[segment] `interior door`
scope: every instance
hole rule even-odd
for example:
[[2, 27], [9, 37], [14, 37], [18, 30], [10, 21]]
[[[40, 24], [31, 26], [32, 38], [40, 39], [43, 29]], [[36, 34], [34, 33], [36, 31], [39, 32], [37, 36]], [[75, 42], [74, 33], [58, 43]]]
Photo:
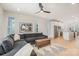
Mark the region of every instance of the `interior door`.
[[54, 38], [57, 38], [58, 36], [58, 32], [57, 27], [58, 26], [54, 25]]

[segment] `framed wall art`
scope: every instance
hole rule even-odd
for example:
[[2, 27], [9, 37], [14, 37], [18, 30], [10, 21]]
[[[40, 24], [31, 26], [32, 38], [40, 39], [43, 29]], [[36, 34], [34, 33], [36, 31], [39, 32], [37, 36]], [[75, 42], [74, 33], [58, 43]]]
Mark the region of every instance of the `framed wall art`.
[[32, 32], [32, 23], [19, 23], [19, 32], [22, 33]]

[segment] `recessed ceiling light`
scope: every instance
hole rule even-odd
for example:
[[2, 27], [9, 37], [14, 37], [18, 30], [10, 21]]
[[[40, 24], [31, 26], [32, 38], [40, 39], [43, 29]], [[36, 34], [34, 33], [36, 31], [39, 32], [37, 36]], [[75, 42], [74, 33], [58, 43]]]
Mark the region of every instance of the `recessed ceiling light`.
[[72, 5], [76, 4], [77, 3], [72, 3]]
[[74, 17], [76, 16], [71, 16]]
[[17, 8], [17, 11], [20, 11], [20, 8]]

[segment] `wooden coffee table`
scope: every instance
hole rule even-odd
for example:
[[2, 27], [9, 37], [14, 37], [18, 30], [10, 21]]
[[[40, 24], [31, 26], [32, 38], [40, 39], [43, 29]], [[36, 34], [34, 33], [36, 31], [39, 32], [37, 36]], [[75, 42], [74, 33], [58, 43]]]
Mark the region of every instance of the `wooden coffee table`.
[[50, 44], [50, 39], [46, 38], [45, 39], [41, 39], [35, 40], [35, 43], [38, 48], [40, 48], [49, 44]]

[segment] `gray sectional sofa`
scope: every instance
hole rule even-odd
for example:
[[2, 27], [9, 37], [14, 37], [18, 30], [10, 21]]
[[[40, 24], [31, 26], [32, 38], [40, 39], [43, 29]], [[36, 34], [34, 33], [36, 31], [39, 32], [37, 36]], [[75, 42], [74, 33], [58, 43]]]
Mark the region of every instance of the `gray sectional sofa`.
[[[20, 40], [14, 41], [14, 34], [12, 34], [2, 39], [3, 41], [0, 42], [0, 56], [12, 56], [22, 54], [19, 52], [22, 52], [21, 49], [24, 50], [26, 50], [24, 52], [27, 50], [26, 54], [28, 52], [29, 54], [28, 50], [29, 51], [28, 49], [30, 49], [26, 47], [28, 47], [28, 44], [31, 49], [30, 52], [31, 52], [30, 55], [31, 56], [36, 56], [36, 54], [33, 49], [32, 45], [30, 43], [38, 39], [47, 38], [47, 36], [46, 36], [41, 33], [33, 33], [31, 34], [19, 34], [20, 36]], [[25, 49], [22, 49], [24, 47], [25, 45]]]
[[35, 40], [47, 38], [49, 37], [45, 35], [42, 34], [44, 33], [31, 33], [29, 34], [19, 34], [21, 39], [23, 39], [27, 42], [30, 43], [35, 41]]
[[[29, 43], [25, 42], [27, 41], [21, 40], [14, 41], [13, 36], [15, 35], [11, 34], [13, 35], [10, 35], [4, 38], [2, 42], [0, 42], [0, 56], [13, 56], [26, 45]], [[31, 50], [30, 56], [36, 56], [36, 54], [32, 48], [32, 52]]]

